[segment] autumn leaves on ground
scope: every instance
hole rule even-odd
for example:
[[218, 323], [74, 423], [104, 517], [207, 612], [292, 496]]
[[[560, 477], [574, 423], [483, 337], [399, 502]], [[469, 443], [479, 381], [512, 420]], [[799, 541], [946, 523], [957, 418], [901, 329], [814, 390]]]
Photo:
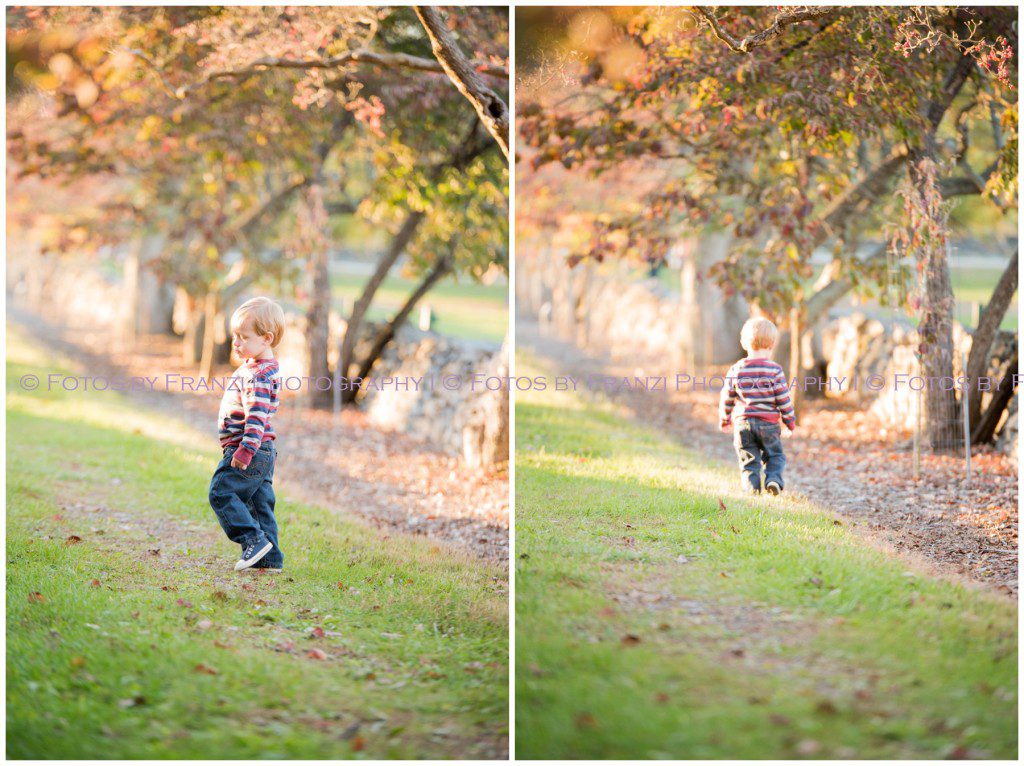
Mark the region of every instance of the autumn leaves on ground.
[[133, 409], [118, 393], [81, 395], [24, 390], [18, 383], [24, 374], [45, 375], [71, 362], [51, 358], [8, 327], [7, 663], [8, 755], [15, 758], [165, 758], [500, 757], [507, 752], [507, 608], [505, 578], [499, 567], [437, 542], [381, 532], [319, 508], [278, 498], [289, 560], [284, 574], [232, 573], [235, 547], [223, 537], [206, 503], [206, 486], [217, 458], [216, 444], [197, 448], [197, 434], [172, 420]]
[[[609, 402], [549, 391], [518, 394], [516, 409], [516, 756], [524, 758], [761, 758], [766, 756], [821, 758], [1014, 758], [1017, 751], [1017, 625], [1016, 602], [991, 590], [937, 579], [875, 548], [813, 502], [784, 497], [751, 499], [741, 495], [734, 466], [690, 450], [665, 434], [627, 421]], [[517, 375], [551, 373], [519, 354]]]

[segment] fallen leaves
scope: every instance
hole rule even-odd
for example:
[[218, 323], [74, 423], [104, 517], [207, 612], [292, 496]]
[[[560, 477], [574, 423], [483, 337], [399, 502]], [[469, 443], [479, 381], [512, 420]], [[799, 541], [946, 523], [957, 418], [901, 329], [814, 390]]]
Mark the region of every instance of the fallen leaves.
[[322, 650], [317, 648], [313, 648], [306, 651], [304, 655], [310, 659], [321, 661], [328, 660], [328, 655]]
[[213, 627], [213, 622], [208, 619], [204, 619], [197, 622], [195, 626], [197, 630], [203, 631], [207, 630]]
[[311, 629], [310, 634], [310, 638], [323, 638], [325, 635], [323, 628], [319, 626], [316, 626]]
[[578, 714], [575, 718], [575, 726], [580, 729], [592, 729], [597, 727], [597, 722], [594, 716], [588, 712], [584, 712]]
[[41, 593], [34, 591], [28, 594], [28, 601], [31, 603], [42, 603], [46, 601], [45, 597]]
[[189, 609], [193, 607], [193, 602], [180, 598], [175, 602], [178, 606]]
[[193, 668], [194, 672], [209, 675], [219, 675], [219, 671], [217, 669], [207, 665], [203, 663], [199, 663]]
[[97, 579], [93, 579], [90, 583], [91, 587], [97, 588], [95, 587], [101, 587], [101, 582]]
[[66, 538], [64, 545], [68, 546], [75, 545], [80, 543], [84, 540], [80, 536], [76, 535], [71, 535]]
[[796, 746], [796, 752], [803, 757], [811, 757], [818, 753], [821, 749], [821, 744], [814, 740], [806, 739], [800, 741]]
[[622, 637], [620, 641], [621, 645], [628, 647], [635, 646], [641, 643], [641, 638], [634, 634], [627, 634]]

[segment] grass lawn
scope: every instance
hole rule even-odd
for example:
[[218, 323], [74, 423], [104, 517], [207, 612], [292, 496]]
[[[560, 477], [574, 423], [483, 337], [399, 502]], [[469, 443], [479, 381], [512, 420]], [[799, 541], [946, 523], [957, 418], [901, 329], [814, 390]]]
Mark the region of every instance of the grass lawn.
[[[430, 304], [435, 317], [434, 330], [442, 334], [473, 340], [483, 340], [501, 343], [508, 330], [508, 284], [485, 285], [466, 281], [459, 282], [450, 277], [443, 280], [424, 297], [419, 305]], [[369, 314], [372, 320], [388, 319], [398, 310], [416, 286], [416, 282], [396, 277], [388, 277], [377, 293]], [[368, 277], [334, 274], [330, 279], [336, 306], [344, 299], [346, 307], [350, 308], [361, 292]], [[418, 323], [418, 307], [414, 310], [411, 322]]]
[[[617, 414], [609, 404], [551, 390], [516, 394], [516, 739], [519, 758], [874, 758], [1017, 757], [1017, 615], [1014, 601], [928, 576], [869, 546], [821, 507], [793, 497], [754, 499], [741, 495], [736, 467], [711, 460]], [[516, 358], [519, 375], [544, 374], [536, 360]]]
[[[239, 550], [224, 537], [207, 503], [207, 485], [219, 455], [214, 439], [133, 407], [121, 394], [45, 392], [45, 374], [73, 363], [50, 357], [9, 326], [7, 372], [7, 755], [14, 759], [275, 758], [493, 758], [504, 752], [508, 730], [507, 582], [503, 571], [438, 543], [384, 532], [316, 507], [294, 503], [277, 494], [287, 568], [281, 575], [231, 572]], [[20, 377], [30, 373], [42, 376], [44, 386], [31, 393], [18, 386]]]

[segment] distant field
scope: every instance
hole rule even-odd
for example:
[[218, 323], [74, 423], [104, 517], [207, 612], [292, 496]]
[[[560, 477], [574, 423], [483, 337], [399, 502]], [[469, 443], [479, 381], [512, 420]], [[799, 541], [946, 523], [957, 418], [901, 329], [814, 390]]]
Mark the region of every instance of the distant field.
[[[438, 284], [420, 303], [430, 305], [435, 317], [434, 330], [442, 334], [465, 339], [501, 342], [508, 330], [508, 284], [486, 285], [449, 278]], [[390, 276], [379, 290], [369, 314], [371, 320], [389, 319], [401, 306], [406, 298], [416, 286], [415, 281]], [[331, 277], [332, 294], [336, 308], [350, 309], [361, 292], [367, 277], [358, 275], [336, 274]], [[418, 322], [419, 310], [418, 306], [410, 320], [414, 323]]]

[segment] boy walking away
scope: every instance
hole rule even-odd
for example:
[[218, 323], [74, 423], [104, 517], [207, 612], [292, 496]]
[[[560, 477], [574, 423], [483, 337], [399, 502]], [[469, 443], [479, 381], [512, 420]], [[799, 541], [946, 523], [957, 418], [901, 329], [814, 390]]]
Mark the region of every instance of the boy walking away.
[[284, 560], [279, 545], [272, 480], [277, 455], [272, 418], [278, 407], [281, 379], [273, 349], [280, 343], [284, 328], [284, 313], [278, 304], [263, 296], [246, 301], [232, 316], [231, 325], [234, 352], [243, 362], [226, 388], [219, 411], [219, 433], [223, 456], [210, 482], [209, 501], [225, 533], [242, 548], [241, 556], [234, 568], [238, 571], [252, 567], [280, 572]]
[[757, 495], [762, 489], [762, 462], [764, 467], [764, 488], [769, 494], [779, 495], [784, 487], [783, 473], [786, 461], [781, 441], [782, 425], [786, 425], [788, 437], [796, 429], [795, 414], [784, 370], [770, 358], [777, 342], [778, 330], [772, 322], [764, 318], [752, 318], [745, 323], [741, 331], [741, 344], [748, 356], [736, 362], [727, 372], [725, 384], [720, 395], [720, 427], [723, 432], [733, 426], [734, 444], [739, 461], [744, 489]]

